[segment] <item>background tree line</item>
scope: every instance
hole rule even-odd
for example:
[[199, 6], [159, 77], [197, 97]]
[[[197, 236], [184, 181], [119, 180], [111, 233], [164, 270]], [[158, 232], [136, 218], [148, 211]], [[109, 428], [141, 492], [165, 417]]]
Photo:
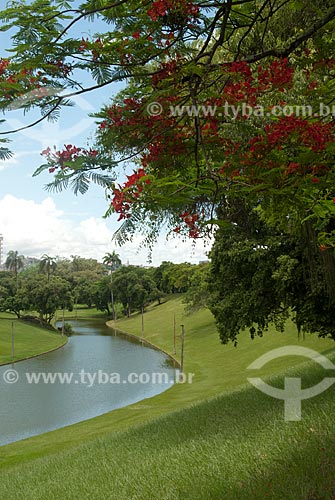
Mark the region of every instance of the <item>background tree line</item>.
[[94, 259], [88, 259], [75, 255], [68, 259], [55, 258], [44, 254], [38, 263], [25, 267], [24, 263], [25, 259], [15, 251], [10, 251], [5, 264], [6, 270], [0, 271], [0, 310], [14, 313], [20, 318], [35, 311], [41, 321], [50, 324], [57, 310], [65, 308], [70, 310], [78, 306], [95, 307], [110, 316], [114, 317], [113, 305], [117, 311], [117, 317], [121, 314], [128, 315], [135, 311], [142, 311], [149, 304], [155, 300], [159, 305], [164, 296], [170, 294], [191, 292], [195, 287], [200, 270], [208, 265], [194, 265], [189, 263], [175, 264], [171, 262], [163, 262], [160, 266], [144, 268], [139, 266], [123, 265], [116, 252], [106, 255], [101, 263]]

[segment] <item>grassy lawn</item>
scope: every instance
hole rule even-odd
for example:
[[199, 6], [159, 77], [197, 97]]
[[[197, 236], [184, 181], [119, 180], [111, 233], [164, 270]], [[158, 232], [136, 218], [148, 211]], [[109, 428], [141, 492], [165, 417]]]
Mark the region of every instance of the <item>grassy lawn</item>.
[[[106, 320], [106, 312], [102, 312], [93, 307], [89, 308], [84, 305], [79, 304], [71, 311], [65, 311], [65, 320], [68, 319], [102, 319]], [[62, 310], [57, 310], [56, 320], [61, 321], [62, 319]]]
[[32, 324], [18, 320], [13, 315], [2, 313], [0, 315], [0, 364], [10, 363], [13, 361], [12, 354], [12, 321], [14, 326], [14, 361], [36, 355], [58, 347], [62, 345], [66, 342], [66, 338], [62, 338], [60, 335], [51, 332]]
[[[299, 340], [293, 326], [288, 324], [285, 333], [268, 332], [263, 339], [257, 338], [251, 341], [248, 335], [241, 335], [238, 347], [220, 345], [212, 317], [208, 311], [201, 311], [191, 316], [184, 316], [181, 299], [177, 298], [149, 308], [145, 315], [145, 337], [169, 352], [173, 352], [173, 317], [175, 313], [178, 332], [181, 324], [185, 324], [185, 371], [194, 373], [194, 383], [177, 385], [160, 395], [85, 422], [0, 448], [1, 471], [0, 498], [42, 500], [46, 498], [126, 500], [254, 500], [268, 498], [279, 500], [332, 500], [335, 493], [335, 458], [334, 419], [335, 405], [332, 388], [317, 397], [302, 403], [302, 421], [284, 422], [284, 402], [268, 397], [247, 383], [247, 376], [271, 377], [272, 385], [283, 386], [283, 372], [290, 376], [302, 376], [304, 387], [314, 386], [326, 376], [325, 370], [313, 362], [303, 362], [301, 357], [284, 357], [269, 363], [256, 374], [247, 370], [247, 366], [261, 355], [275, 348], [292, 344], [308, 347], [327, 354], [335, 361], [334, 343], [311, 335]], [[119, 321], [117, 327], [130, 333], [141, 334], [141, 316], [135, 315], [129, 319]], [[179, 340], [177, 356], [181, 353]]]

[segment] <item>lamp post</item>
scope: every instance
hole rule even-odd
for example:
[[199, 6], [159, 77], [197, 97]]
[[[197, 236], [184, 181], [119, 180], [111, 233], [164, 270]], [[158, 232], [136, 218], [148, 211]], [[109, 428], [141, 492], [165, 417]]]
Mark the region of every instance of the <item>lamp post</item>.
[[11, 330], [12, 336], [11, 335], [12, 339], [12, 359], [14, 362], [15, 352], [15, 348], [14, 331], [14, 321], [12, 321], [11, 328], [12, 326]]
[[116, 317], [115, 310], [114, 301], [113, 284], [113, 271], [111, 268], [111, 295], [112, 311], [112, 315], [114, 322], [116, 321]]
[[173, 354], [176, 355], [176, 316], [174, 312], [174, 333], [173, 350]]
[[182, 324], [181, 327], [182, 331], [181, 332], [181, 356], [180, 369], [182, 375], [184, 371], [184, 341], [185, 335], [184, 324]]
[[142, 305], [141, 311], [142, 327], [142, 340], [144, 337], [144, 306]]
[[65, 330], [65, 306], [63, 303], [62, 310], [62, 337], [64, 336]]

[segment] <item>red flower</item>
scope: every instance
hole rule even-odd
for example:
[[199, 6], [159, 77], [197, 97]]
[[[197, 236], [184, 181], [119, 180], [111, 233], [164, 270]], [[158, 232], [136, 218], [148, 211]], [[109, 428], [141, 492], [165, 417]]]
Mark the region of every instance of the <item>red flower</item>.
[[47, 156], [49, 155], [51, 151], [50, 147], [47, 147], [46, 149], [41, 152], [42, 157], [43, 156]]
[[83, 37], [79, 47], [79, 51], [85, 51], [83, 50], [87, 49], [87, 39], [86, 41]]

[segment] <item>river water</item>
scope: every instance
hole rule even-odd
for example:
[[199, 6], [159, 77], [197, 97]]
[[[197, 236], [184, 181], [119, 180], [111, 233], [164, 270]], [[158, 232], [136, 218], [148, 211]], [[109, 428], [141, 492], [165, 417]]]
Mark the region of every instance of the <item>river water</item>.
[[[159, 394], [174, 384], [175, 370], [168, 362], [167, 356], [158, 351], [113, 335], [113, 331], [101, 322], [84, 320], [72, 322], [75, 334], [70, 337], [67, 345], [56, 351], [25, 361], [0, 367], [0, 445], [2, 445], [82, 421]], [[38, 378], [44, 373], [50, 378], [29, 383], [28, 377], [35, 373]], [[153, 380], [152, 374], [161, 373], [168, 380]], [[6, 376], [11, 382], [18, 376], [17, 383], [5, 383]], [[140, 375], [141, 382], [134, 383]], [[9, 371], [15, 369], [17, 374]]]

